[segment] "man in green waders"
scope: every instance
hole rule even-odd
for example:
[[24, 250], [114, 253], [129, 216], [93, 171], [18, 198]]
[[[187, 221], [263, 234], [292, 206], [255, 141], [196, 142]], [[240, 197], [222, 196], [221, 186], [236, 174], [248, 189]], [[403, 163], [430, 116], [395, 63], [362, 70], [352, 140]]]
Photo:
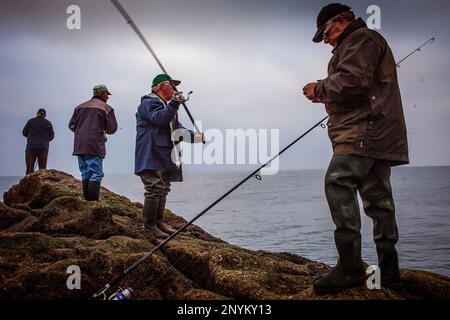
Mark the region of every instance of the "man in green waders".
[[333, 47], [333, 55], [329, 63], [328, 78], [304, 85], [303, 93], [312, 102], [325, 104], [326, 111], [330, 116], [328, 123], [328, 132], [333, 148], [333, 155], [325, 179], [325, 190], [333, 221], [336, 227], [334, 235], [339, 258], [337, 265], [328, 273], [313, 284], [317, 293], [332, 293], [365, 283], [365, 271], [361, 257], [361, 224], [357, 196], [358, 191], [362, 199], [365, 212], [374, 222], [373, 234], [378, 256], [378, 263], [381, 273], [381, 286], [396, 288], [400, 283], [398, 256], [395, 248], [398, 238], [394, 204], [390, 182], [390, 171], [392, 166], [409, 163], [406, 129], [394, 58], [386, 41], [378, 32], [368, 29], [362, 18], [356, 19], [350, 7], [335, 3], [322, 8], [317, 19], [317, 31], [312, 41], [318, 43], [323, 42]]

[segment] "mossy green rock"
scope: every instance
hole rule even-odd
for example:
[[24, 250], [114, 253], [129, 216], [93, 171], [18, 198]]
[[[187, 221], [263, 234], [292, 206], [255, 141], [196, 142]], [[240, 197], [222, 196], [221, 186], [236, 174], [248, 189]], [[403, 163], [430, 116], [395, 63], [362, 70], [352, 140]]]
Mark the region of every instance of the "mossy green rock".
[[[4, 203], [0, 203], [0, 299], [87, 299], [110, 280], [150, 251], [157, 243], [155, 237], [142, 226], [142, 205], [102, 188], [100, 202], [87, 202], [83, 200], [80, 181], [65, 173], [54, 170], [42, 170], [27, 176], [5, 193]], [[120, 286], [133, 288], [135, 292], [134, 299], [284, 299], [288, 300], [321, 299], [450, 299], [450, 278], [419, 270], [401, 270], [404, 287], [396, 292], [388, 289], [370, 290], [364, 286], [347, 290], [335, 295], [316, 295], [311, 287], [314, 279], [329, 270], [330, 266], [288, 253], [275, 253], [247, 250], [227, 243], [209, 234], [197, 226], [192, 225], [170, 242], [159, 252], [145, 261], [123, 280]], [[68, 266], [78, 266], [81, 271], [81, 289], [68, 290]], [[165, 222], [175, 228], [181, 227], [187, 221], [166, 209]]]

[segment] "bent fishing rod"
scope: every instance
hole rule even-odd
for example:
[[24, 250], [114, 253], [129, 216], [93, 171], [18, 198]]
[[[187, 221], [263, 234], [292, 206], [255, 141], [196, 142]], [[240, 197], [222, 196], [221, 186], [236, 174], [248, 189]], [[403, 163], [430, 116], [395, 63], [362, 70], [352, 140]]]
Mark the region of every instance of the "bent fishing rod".
[[[280, 156], [317, 127], [321, 126], [325, 129], [323, 122], [329, 118], [329, 115], [327, 115], [308, 130], [284, 148], [278, 153], [265, 163], [255, 170], [224, 194], [202, 211], [189, 221], [185, 223], [177, 230], [167, 238], [156, 246], [150, 251], [132, 265], [126, 269], [120, 274], [115, 277], [101, 289], [93, 295], [90, 299], [95, 299], [101, 296], [106, 298], [106, 291], [110, 288], [116, 285], [138, 266], [150, 257], [189, 226], [215, 206], [252, 177], [255, 177], [260, 180], [259, 172], [274, 160]], [[410, 56], [416, 52], [417, 52], [426, 45], [433, 42], [436, 38], [432, 38], [421, 46], [413, 51], [407, 56], [395, 64], [397, 67]], [[117, 293], [120, 294], [122, 290]]]
[[[162, 64], [160, 60], [140, 30], [127, 12], [118, 0], [111, 0], [112, 3], [119, 12], [130, 26], [140, 39], [151, 54], [165, 75], [169, 76], [170, 82], [175, 92], [179, 92], [178, 91], [175, 84]], [[197, 133], [201, 133], [194, 119], [185, 102], [181, 102], [182, 106], [183, 106]], [[205, 143], [205, 141], [202, 142]]]

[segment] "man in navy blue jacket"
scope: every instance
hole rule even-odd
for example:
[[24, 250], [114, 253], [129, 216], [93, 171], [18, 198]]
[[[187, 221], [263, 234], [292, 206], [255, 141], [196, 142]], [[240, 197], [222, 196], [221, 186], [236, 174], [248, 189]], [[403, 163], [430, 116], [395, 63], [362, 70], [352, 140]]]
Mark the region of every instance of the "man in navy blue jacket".
[[163, 217], [167, 194], [170, 192], [170, 182], [182, 181], [182, 170], [178, 145], [181, 139], [177, 139], [176, 136], [181, 136], [183, 141], [194, 143], [203, 141], [203, 133], [195, 134], [191, 131], [186, 129], [179, 123], [177, 113], [180, 104], [186, 101], [181, 92], [176, 92], [173, 88], [182, 82], [171, 79], [167, 74], [160, 74], [153, 79], [152, 86], [152, 93], [143, 97], [136, 115], [137, 123], [137, 129], [135, 159], [135, 174], [140, 177], [146, 189], [143, 213], [145, 226], [158, 238], [166, 238], [175, 231], [163, 223]]
[[37, 117], [30, 119], [26, 124], [21, 133], [27, 138], [26, 157], [26, 174], [34, 172], [34, 169], [37, 158], [38, 161], [39, 169], [46, 169], [48, 156], [49, 144], [54, 138], [54, 131], [51, 122], [46, 119], [46, 110], [41, 108], [37, 113]]

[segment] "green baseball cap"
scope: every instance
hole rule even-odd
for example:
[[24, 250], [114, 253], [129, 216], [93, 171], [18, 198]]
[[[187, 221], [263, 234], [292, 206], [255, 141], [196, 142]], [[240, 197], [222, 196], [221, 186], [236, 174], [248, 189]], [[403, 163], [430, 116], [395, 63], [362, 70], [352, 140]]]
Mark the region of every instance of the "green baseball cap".
[[178, 80], [173, 80], [171, 77], [166, 74], [159, 74], [153, 79], [152, 86], [153, 87], [163, 82], [167, 81], [171, 82], [176, 86], [177, 86], [182, 82]]
[[106, 91], [108, 95], [112, 95], [111, 94], [107, 88], [106, 85], [97, 85], [93, 88], [94, 92], [97, 91]]

